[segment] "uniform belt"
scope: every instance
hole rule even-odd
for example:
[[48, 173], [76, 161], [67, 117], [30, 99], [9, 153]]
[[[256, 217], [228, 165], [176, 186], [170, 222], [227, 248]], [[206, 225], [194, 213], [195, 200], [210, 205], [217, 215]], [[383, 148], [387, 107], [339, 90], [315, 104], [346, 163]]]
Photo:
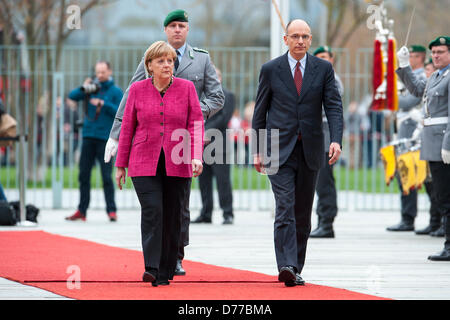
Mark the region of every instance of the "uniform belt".
[[436, 125], [447, 124], [448, 122], [448, 117], [436, 117], [434, 118], [425, 118], [424, 121], [424, 126], [431, 126]]

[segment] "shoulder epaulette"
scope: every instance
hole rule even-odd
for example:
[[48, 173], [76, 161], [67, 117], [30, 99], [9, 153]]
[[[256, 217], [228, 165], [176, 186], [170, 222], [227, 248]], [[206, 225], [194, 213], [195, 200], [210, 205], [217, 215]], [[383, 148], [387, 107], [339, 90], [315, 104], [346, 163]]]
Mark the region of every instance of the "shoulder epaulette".
[[206, 50], [200, 48], [194, 47], [193, 50], [197, 52], [200, 52], [208, 54], [210, 53]]

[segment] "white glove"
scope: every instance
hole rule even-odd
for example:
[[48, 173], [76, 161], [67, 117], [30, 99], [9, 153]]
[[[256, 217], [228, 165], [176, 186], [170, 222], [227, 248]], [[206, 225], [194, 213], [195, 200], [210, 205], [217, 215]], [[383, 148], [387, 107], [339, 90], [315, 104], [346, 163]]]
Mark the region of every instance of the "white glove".
[[105, 163], [109, 163], [112, 157], [113, 157], [117, 154], [118, 146], [119, 141], [115, 139], [111, 138], [109, 138], [105, 147], [105, 151], [104, 158]]
[[450, 164], [450, 151], [443, 149], [441, 149], [441, 155], [444, 163], [446, 164]]
[[413, 133], [411, 138], [412, 140], [416, 140], [420, 138], [420, 135], [422, 130], [420, 128], [416, 128]]
[[407, 47], [404, 46], [397, 52], [398, 64], [400, 68], [405, 68], [409, 66], [410, 65], [409, 60], [410, 53]]
[[423, 119], [423, 115], [422, 111], [416, 108], [409, 112], [409, 115], [411, 119], [418, 123], [421, 123]]

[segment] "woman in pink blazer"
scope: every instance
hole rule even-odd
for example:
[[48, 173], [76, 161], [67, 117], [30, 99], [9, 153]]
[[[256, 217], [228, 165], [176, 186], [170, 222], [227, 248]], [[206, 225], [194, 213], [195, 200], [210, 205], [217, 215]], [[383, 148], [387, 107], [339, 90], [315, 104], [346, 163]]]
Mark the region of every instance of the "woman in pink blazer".
[[145, 64], [147, 71], [153, 77], [134, 83], [130, 88], [122, 123], [116, 162], [116, 181], [120, 189], [125, 181], [127, 167], [141, 206], [141, 234], [145, 268], [143, 281], [151, 282], [153, 286], [168, 285], [173, 278], [177, 257], [180, 230], [181, 210], [184, 194], [191, 177], [200, 175], [203, 168], [202, 163], [203, 137], [204, 129], [201, 108], [193, 83], [187, 80], [173, 77], [173, 69], [176, 56], [175, 50], [164, 41], [158, 41], [151, 45], [145, 55]]

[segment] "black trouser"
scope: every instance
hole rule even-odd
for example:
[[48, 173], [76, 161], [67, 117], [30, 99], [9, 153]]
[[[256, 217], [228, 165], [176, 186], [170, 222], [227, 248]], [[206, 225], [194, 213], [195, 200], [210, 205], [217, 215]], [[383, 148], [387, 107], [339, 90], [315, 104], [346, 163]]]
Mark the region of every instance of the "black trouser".
[[158, 162], [157, 172], [155, 176], [132, 177], [132, 179], [141, 207], [141, 237], [144, 259], [145, 269], [157, 271], [158, 279], [164, 280], [173, 279], [174, 272], [176, 265], [179, 238], [180, 236], [180, 218], [181, 208], [183, 204], [186, 185], [190, 182], [190, 178], [170, 177], [166, 175], [164, 153], [161, 149], [161, 155]]
[[309, 169], [305, 160], [302, 142], [298, 141], [293, 151], [286, 162], [281, 166], [276, 174], [268, 176], [270, 180], [275, 197], [276, 205], [276, 210], [274, 226], [274, 234], [275, 250], [278, 269], [285, 266], [294, 266], [300, 274], [303, 269], [306, 255], [307, 242], [311, 229], [311, 215], [318, 171]]
[[232, 196], [232, 192], [230, 174], [230, 164], [213, 164], [209, 165], [204, 162], [202, 174], [199, 177], [199, 185], [202, 201], [202, 209], [200, 215], [205, 218], [210, 219], [212, 218], [213, 204], [213, 178], [215, 175], [220, 207], [223, 211], [223, 218], [233, 217]]
[[432, 177], [433, 189], [434, 189], [439, 207], [441, 209], [441, 213], [444, 219], [445, 240], [445, 249], [450, 251], [450, 188], [448, 184], [450, 180], [450, 165], [445, 164], [442, 162], [434, 162], [430, 161], [429, 164]]
[[114, 198], [114, 194], [115, 190], [112, 178], [112, 162], [106, 163], [104, 161], [104, 154], [106, 143], [106, 141], [90, 138], [83, 138], [80, 160], [79, 182], [80, 194], [80, 201], [78, 209], [83, 215], [86, 215], [90, 200], [91, 178], [91, 172], [96, 160], [97, 159], [100, 164], [101, 174], [103, 182], [103, 187], [106, 204], [106, 209], [107, 213], [112, 212], [116, 212], [116, 206]]
[[333, 173], [333, 165], [329, 165], [329, 156], [327, 151], [325, 154], [325, 166], [320, 169], [318, 173], [316, 189], [317, 195], [318, 197], [316, 213], [317, 213], [319, 220], [319, 226], [331, 226], [337, 214], [338, 209], [337, 202], [337, 195], [335, 183], [335, 179]]
[[[413, 223], [417, 215], [417, 208], [418, 194], [416, 189], [410, 190], [409, 195], [403, 195], [403, 190], [400, 178], [398, 174], [396, 175], [401, 195], [401, 215], [402, 221], [409, 223]], [[425, 189], [430, 200], [430, 225], [433, 227], [439, 227], [440, 225], [441, 216], [437, 202], [436, 196], [433, 189], [432, 182], [424, 182]]]
[[441, 227], [440, 226], [442, 217], [437, 199], [436, 193], [434, 189], [433, 184], [432, 182], [425, 182], [424, 185], [425, 185], [425, 189], [427, 193], [430, 200], [430, 207], [429, 211], [430, 215], [430, 220], [429, 224], [433, 229]]
[[178, 259], [183, 261], [184, 257], [184, 247], [189, 244], [189, 236], [190, 214], [189, 205], [192, 179], [188, 178], [189, 182], [185, 186], [183, 203], [181, 209], [181, 217], [180, 215], [181, 225], [180, 234], [178, 246]]

